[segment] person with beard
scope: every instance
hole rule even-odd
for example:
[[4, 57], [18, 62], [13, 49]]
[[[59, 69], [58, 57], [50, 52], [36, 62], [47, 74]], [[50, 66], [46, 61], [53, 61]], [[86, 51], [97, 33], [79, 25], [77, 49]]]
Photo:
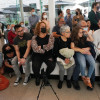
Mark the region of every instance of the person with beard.
[[99, 29], [98, 22], [100, 19], [100, 13], [98, 11], [99, 7], [99, 3], [96, 2], [92, 4], [92, 9], [89, 13], [88, 17], [91, 23], [91, 25], [90, 29], [95, 31], [95, 30]]
[[20, 26], [22, 25], [15, 25], [15, 31], [17, 35], [15, 39], [14, 40], [14, 45], [16, 53], [17, 56], [14, 57], [12, 61], [12, 65], [14, 70], [17, 77], [15, 82], [14, 83], [15, 86], [18, 85], [21, 79], [21, 73], [19, 69], [20, 66], [22, 65], [25, 70], [25, 78], [23, 84], [23, 85], [27, 85], [30, 77], [29, 78], [30, 74], [30, 62], [31, 58], [30, 54], [31, 46], [31, 41], [32, 37], [31, 34], [25, 33], [24, 32], [23, 27]]
[[[35, 30], [35, 34], [32, 39], [32, 43], [31, 44], [33, 52], [32, 59], [32, 67], [34, 74], [36, 78], [36, 81], [35, 82], [37, 87], [40, 83], [40, 73], [39, 75], [40, 69], [41, 67], [43, 62], [47, 65], [46, 72], [46, 76], [47, 78], [54, 69], [56, 64], [56, 61], [54, 60], [53, 53], [54, 42], [54, 38], [53, 36], [48, 34], [48, 32], [47, 28], [46, 23], [42, 22], [39, 22], [36, 26]], [[47, 84], [48, 84], [48, 82], [44, 83]]]
[[52, 33], [55, 38], [62, 36], [61, 35], [60, 31], [60, 27], [65, 24], [64, 17], [60, 17], [58, 20], [58, 24], [57, 25], [53, 27]]
[[70, 12], [70, 9], [67, 9], [66, 12], [67, 14], [64, 19], [65, 20], [65, 24], [69, 26], [72, 31], [72, 19], [73, 17]]
[[12, 44], [13, 46], [13, 41], [16, 36], [14, 26], [16, 25], [12, 24], [11, 27], [11, 29], [8, 33], [8, 40], [9, 44]]
[[78, 7], [75, 12], [76, 12], [76, 14], [73, 18], [72, 21], [72, 25], [73, 27], [77, 25], [78, 24], [80, 20], [84, 20], [84, 16], [82, 14], [80, 9]]

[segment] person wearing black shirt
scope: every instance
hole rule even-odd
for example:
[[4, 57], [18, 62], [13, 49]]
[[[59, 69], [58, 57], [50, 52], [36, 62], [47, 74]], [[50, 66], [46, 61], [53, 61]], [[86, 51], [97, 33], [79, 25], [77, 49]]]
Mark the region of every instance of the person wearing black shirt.
[[30, 74], [30, 62], [31, 58], [30, 54], [31, 46], [31, 38], [32, 38], [31, 34], [25, 33], [24, 32], [23, 27], [22, 27], [19, 25], [15, 25], [15, 31], [17, 35], [14, 40], [14, 45], [17, 57], [16, 55], [12, 61], [13, 68], [17, 77], [16, 81], [14, 83], [15, 86], [18, 85], [21, 78], [21, 74], [19, 68], [21, 65], [24, 67], [25, 71], [25, 78], [23, 84], [23, 85], [27, 85], [28, 82], [30, 77], [29, 78]]
[[5, 44], [2, 49], [2, 51], [4, 55], [4, 63], [5, 67], [4, 68], [4, 72], [9, 74], [10, 77], [14, 76], [13, 75], [13, 71], [14, 73], [13, 67], [11, 62], [12, 60], [16, 55], [15, 50], [13, 46], [9, 44]]
[[[54, 51], [53, 49], [55, 57], [57, 58], [58, 57], [64, 60], [66, 64], [68, 64], [70, 60], [71, 59], [68, 59], [63, 56], [59, 53], [59, 50], [63, 48], [70, 48], [71, 41], [70, 34], [71, 36], [70, 27], [68, 26], [62, 26], [60, 29], [61, 34], [62, 36], [58, 38], [56, 38], [54, 46]], [[63, 65], [62, 63], [61, 65], [61, 63], [57, 61], [58, 66], [59, 64], [59, 69], [60, 79], [58, 84], [58, 88], [61, 89], [62, 87], [63, 82], [64, 78], [64, 75], [66, 70]], [[73, 73], [74, 65], [71, 66], [71, 67], [67, 69], [67, 87], [70, 88], [71, 88], [71, 77]]]
[[57, 25], [53, 27], [52, 33], [55, 38], [60, 37], [61, 36], [60, 31], [60, 27], [65, 24], [64, 17], [59, 17], [58, 20], [58, 24]]
[[33, 71], [35, 75], [36, 79], [36, 85], [38, 86], [40, 83], [40, 74], [39, 74], [41, 66], [43, 62], [47, 65], [46, 73], [47, 77], [48, 77], [53, 70], [54, 70], [56, 62], [55, 61], [53, 57], [53, 51], [52, 51], [54, 44], [54, 37], [51, 35], [46, 34], [48, 33], [46, 26], [47, 25], [43, 22], [39, 22], [36, 26], [35, 31], [35, 36], [33, 36], [31, 45], [32, 45], [33, 54], [32, 57], [32, 65]]
[[[87, 38], [83, 36], [83, 32], [82, 28], [81, 28], [77, 26], [75, 27], [74, 27], [72, 32], [72, 36], [71, 39], [72, 37], [71, 48], [76, 52], [75, 55], [76, 55], [75, 59], [77, 59], [77, 62], [80, 67], [80, 70], [83, 82], [85, 83], [85, 85], [91, 88], [92, 91], [93, 89], [90, 79], [94, 70], [95, 66], [95, 61], [92, 55], [91, 54], [90, 49], [92, 49], [88, 46], [87, 42]], [[87, 77], [85, 76], [86, 62], [86, 60], [89, 64], [89, 67]]]

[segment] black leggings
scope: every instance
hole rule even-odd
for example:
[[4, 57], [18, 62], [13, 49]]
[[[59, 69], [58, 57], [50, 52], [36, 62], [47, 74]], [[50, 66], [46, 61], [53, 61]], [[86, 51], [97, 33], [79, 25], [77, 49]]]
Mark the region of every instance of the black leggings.
[[[40, 77], [40, 74], [39, 74], [41, 66], [43, 62], [47, 65], [46, 74], [48, 77], [53, 70], [54, 70], [56, 63], [57, 62], [53, 60], [53, 58], [48, 59], [44, 60], [43, 61], [43, 57], [36, 55], [37, 56], [32, 56], [32, 67], [35, 77]], [[51, 61], [51, 59], [52, 59], [52, 60]]]

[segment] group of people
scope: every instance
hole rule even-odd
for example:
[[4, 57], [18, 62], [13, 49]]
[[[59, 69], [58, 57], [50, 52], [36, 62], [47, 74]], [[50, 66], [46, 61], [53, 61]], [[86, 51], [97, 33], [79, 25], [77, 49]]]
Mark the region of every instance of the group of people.
[[[17, 25], [11, 25], [11, 29], [9, 30], [9, 24], [7, 27], [8, 30], [5, 32], [9, 31], [7, 35], [6, 34], [7, 40], [7, 44], [4, 45], [2, 49], [2, 53], [0, 53], [0, 68], [2, 65], [3, 57], [4, 55], [4, 64], [6, 67], [3, 66], [1, 69], [4, 67], [5, 71], [11, 73], [9, 72], [14, 72], [16, 76], [16, 79], [14, 83], [15, 86], [19, 84], [22, 78], [20, 69], [22, 66], [25, 71], [25, 76], [24, 80], [23, 85], [27, 85], [30, 79], [30, 61], [32, 61], [32, 69], [34, 73], [36, 79], [35, 82], [37, 86], [40, 84], [40, 77], [41, 79], [40, 70], [43, 62], [47, 65], [46, 72], [46, 77], [48, 78], [55, 68], [56, 64], [57, 63], [59, 67], [59, 77], [58, 88], [61, 89], [63, 84], [65, 71], [67, 70], [67, 80], [66, 78], [68, 88], [71, 88], [73, 83], [73, 87], [77, 90], [81, 90], [78, 81], [79, 75], [81, 72], [81, 77], [88, 90], [93, 90], [95, 79], [95, 63], [96, 59], [100, 64], [100, 56], [99, 49], [100, 51], [99, 45], [100, 41], [99, 37], [100, 29], [100, 13], [96, 11], [98, 7], [98, 3], [93, 3], [92, 7], [92, 11], [89, 14], [89, 19], [85, 21], [80, 9], [76, 9], [76, 15], [73, 17], [70, 13], [70, 9], [66, 10], [67, 14], [64, 19], [63, 13], [60, 9], [59, 14], [59, 15], [56, 19], [57, 23], [54, 27], [52, 31], [52, 34], [49, 34], [49, 31], [50, 27], [49, 22], [47, 19], [47, 15], [45, 12], [42, 14], [41, 21], [39, 21], [39, 17], [35, 14], [35, 9], [30, 10], [32, 15], [29, 18], [30, 32], [28, 31], [23, 22]], [[60, 53], [60, 49], [61, 50], [67, 47], [69, 51], [72, 50], [76, 53], [73, 56], [75, 63], [71, 64], [70, 68], [65, 68], [65, 64], [66, 66], [70, 63], [73, 62], [70, 57], [67, 58]], [[85, 74], [86, 66], [88, 67], [88, 71], [87, 75]], [[3, 70], [0, 70], [1, 73], [3, 73]], [[57, 60], [59, 57], [61, 61]], [[49, 82], [45, 83], [48, 84]], [[63, 61], [64, 63], [61, 62]]]

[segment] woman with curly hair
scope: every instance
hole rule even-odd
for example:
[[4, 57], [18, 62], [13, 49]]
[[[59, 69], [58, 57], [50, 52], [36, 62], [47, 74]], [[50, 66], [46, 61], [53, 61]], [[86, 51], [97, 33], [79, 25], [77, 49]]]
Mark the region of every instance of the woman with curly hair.
[[[74, 27], [72, 32], [72, 36], [71, 39], [72, 37], [71, 48], [76, 52], [75, 55], [75, 59], [76, 59], [79, 66], [80, 66], [80, 70], [82, 77], [83, 82], [87, 85], [86, 86], [90, 87], [92, 91], [93, 88], [92, 85], [90, 81], [90, 79], [95, 67], [95, 61], [93, 57], [90, 52], [90, 48], [91, 49], [87, 44], [86, 36], [85, 38], [83, 35], [83, 31], [80, 27], [76, 26], [77, 27]], [[89, 67], [88, 73], [86, 78], [86, 75], [85, 77], [86, 62], [87, 61], [88, 62], [90, 66]]]
[[54, 70], [56, 62], [55, 61], [53, 57], [52, 51], [54, 44], [54, 37], [51, 35], [47, 34], [48, 32], [46, 25], [46, 23], [42, 22], [38, 22], [40, 23], [37, 23], [35, 30], [35, 34], [32, 39], [32, 44], [31, 42], [33, 52], [32, 59], [32, 68], [36, 78], [36, 85], [38, 86], [40, 83], [40, 74], [39, 74], [41, 66], [43, 62], [47, 65], [46, 74], [48, 77], [53, 70]]

